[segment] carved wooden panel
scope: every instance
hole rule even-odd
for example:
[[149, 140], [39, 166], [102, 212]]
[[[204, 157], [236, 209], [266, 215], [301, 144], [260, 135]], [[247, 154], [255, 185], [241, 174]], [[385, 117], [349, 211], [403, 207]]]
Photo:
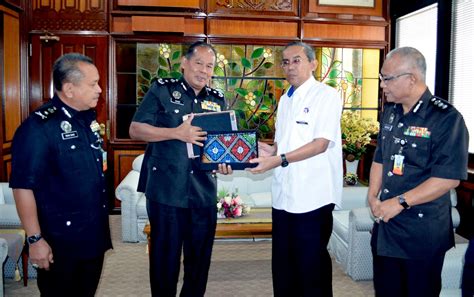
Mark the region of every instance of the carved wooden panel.
[[32, 9], [33, 7], [31, 27], [32, 30], [65, 31], [107, 31], [107, 1], [103, 0], [32, 0]]
[[210, 19], [208, 25], [209, 25], [208, 34], [211, 37], [225, 36], [230, 37], [247, 37], [251, 36], [256, 37], [267, 37], [296, 38], [298, 35], [298, 24], [295, 22], [260, 21], [246, 20], [236, 20], [214, 19]]
[[200, 9], [200, 0], [182, 0], [178, 1], [174, 0], [117, 0], [117, 6], [135, 6], [158, 7], [168, 7], [187, 8]]
[[298, 0], [208, 0], [208, 12], [211, 14], [238, 14], [240, 15], [247, 14], [258, 16], [272, 15], [287, 16], [296, 16], [298, 11]]

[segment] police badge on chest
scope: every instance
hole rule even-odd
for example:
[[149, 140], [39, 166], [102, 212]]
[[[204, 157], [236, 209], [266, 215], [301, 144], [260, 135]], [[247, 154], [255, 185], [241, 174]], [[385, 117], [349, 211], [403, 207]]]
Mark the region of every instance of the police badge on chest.
[[78, 138], [78, 132], [76, 131], [72, 131], [72, 125], [67, 121], [62, 121], [60, 125], [61, 129], [65, 132], [61, 133], [61, 135], [63, 140], [73, 139], [74, 138]]

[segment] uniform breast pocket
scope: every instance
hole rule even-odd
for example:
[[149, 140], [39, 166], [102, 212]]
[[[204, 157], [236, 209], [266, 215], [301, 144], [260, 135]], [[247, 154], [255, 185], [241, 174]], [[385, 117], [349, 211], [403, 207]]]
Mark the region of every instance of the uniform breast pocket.
[[429, 139], [421, 138], [412, 138], [408, 140], [407, 146], [405, 152], [407, 165], [408, 164], [418, 167], [424, 168], [428, 164], [430, 156], [430, 145], [431, 143]]
[[59, 143], [58, 150], [59, 155], [58, 157], [58, 161], [60, 168], [66, 169], [63, 171], [71, 173], [77, 174], [85, 170], [89, 172], [85, 165], [91, 163], [86, 160], [91, 156], [87, 152], [91, 150], [90, 146], [88, 147], [86, 143], [79, 142], [79, 141], [70, 140]]

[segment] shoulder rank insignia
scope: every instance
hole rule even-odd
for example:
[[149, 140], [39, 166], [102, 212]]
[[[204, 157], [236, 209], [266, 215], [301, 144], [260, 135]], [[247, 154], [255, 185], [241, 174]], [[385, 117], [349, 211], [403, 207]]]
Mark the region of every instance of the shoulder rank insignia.
[[45, 106], [33, 112], [43, 120], [47, 120], [52, 115], [56, 112], [57, 108], [54, 106]]
[[430, 100], [430, 104], [431, 103], [435, 106], [443, 110], [444, 110], [451, 106], [451, 104], [445, 100], [441, 98], [433, 96]]

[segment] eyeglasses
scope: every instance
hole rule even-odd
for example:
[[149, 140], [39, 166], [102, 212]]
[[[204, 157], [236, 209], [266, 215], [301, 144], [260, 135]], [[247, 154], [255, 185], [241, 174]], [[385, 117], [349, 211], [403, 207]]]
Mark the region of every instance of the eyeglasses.
[[303, 61], [303, 59], [299, 57], [292, 59], [291, 61], [286, 59], [282, 61], [280, 65], [281, 65], [282, 68], [286, 68], [290, 66], [291, 65], [296, 66], [296, 67], [300, 65]]
[[403, 73], [398, 75], [392, 76], [384, 76], [381, 74], [379, 74], [379, 78], [381, 82], [382, 81], [386, 84], [391, 81], [400, 77], [407, 75], [412, 75], [412, 73]]

